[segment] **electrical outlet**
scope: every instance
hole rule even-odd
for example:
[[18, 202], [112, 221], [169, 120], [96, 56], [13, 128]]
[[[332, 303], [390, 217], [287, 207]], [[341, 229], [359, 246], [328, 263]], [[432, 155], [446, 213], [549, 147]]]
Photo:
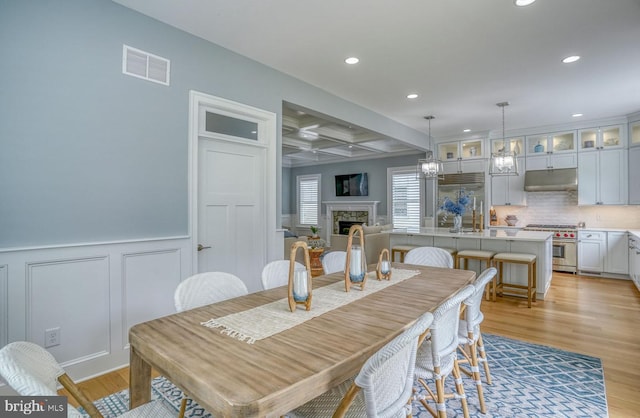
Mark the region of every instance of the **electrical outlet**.
[[57, 328], [46, 329], [45, 332], [45, 345], [44, 343], [45, 348], [56, 346], [61, 344], [60, 337], [60, 327], [55, 327]]

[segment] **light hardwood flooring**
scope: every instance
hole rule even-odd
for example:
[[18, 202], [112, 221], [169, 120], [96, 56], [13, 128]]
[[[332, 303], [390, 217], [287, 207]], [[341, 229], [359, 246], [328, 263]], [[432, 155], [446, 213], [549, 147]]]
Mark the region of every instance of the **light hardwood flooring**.
[[[484, 301], [482, 307], [485, 319], [482, 325], [483, 332], [495, 334], [576, 352], [600, 358], [603, 362], [609, 413], [611, 418], [640, 416], [640, 362], [638, 358], [640, 351], [640, 294], [631, 281], [595, 278], [554, 272], [552, 284], [545, 300], [536, 302], [531, 309], [527, 308], [526, 300], [513, 297], [498, 298], [496, 303]], [[124, 368], [78, 384], [91, 399], [95, 400], [128, 387], [128, 368]]]

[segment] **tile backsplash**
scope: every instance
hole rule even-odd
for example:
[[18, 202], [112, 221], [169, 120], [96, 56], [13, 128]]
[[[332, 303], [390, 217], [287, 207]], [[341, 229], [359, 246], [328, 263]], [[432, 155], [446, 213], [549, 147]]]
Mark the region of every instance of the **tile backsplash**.
[[574, 225], [580, 222], [585, 222], [587, 228], [591, 227], [636, 229], [640, 229], [640, 205], [618, 206], [614, 205], [596, 206], [578, 206], [577, 192], [527, 192], [527, 206], [494, 206], [498, 219], [498, 225], [506, 226], [505, 217], [510, 214], [516, 215], [518, 219], [517, 227], [523, 227], [528, 224], [570, 224]]

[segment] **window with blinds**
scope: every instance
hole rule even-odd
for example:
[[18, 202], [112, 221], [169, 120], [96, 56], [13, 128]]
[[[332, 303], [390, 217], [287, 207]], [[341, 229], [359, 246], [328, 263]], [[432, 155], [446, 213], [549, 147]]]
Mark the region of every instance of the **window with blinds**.
[[320, 210], [320, 174], [313, 175], [297, 176], [298, 215], [300, 225], [317, 225], [318, 223]]
[[416, 177], [415, 168], [409, 169], [390, 169], [390, 181], [391, 221], [394, 228], [404, 228], [415, 231], [419, 230], [421, 223], [421, 194], [420, 179]]

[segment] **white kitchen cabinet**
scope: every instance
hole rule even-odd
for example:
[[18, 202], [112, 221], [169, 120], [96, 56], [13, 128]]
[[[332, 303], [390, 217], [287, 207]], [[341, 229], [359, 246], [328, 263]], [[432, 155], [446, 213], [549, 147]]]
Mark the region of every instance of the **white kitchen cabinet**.
[[443, 161], [443, 174], [469, 173], [482, 172], [486, 172], [488, 167], [488, 161], [485, 159], [480, 159], [470, 160], [458, 159], [455, 161]]
[[625, 138], [626, 132], [624, 125], [612, 125], [614, 126], [599, 127], [579, 130], [578, 135], [578, 152], [586, 152], [607, 149], [623, 148], [626, 144]]
[[630, 131], [630, 140], [629, 147], [633, 147], [640, 146], [640, 121], [636, 121], [636, 122], [631, 123], [629, 127]]
[[601, 273], [604, 271], [604, 261], [606, 250], [606, 233], [601, 231], [578, 231], [578, 241], [577, 245], [578, 251], [578, 272]]
[[619, 232], [607, 231], [607, 236], [606, 253], [604, 271], [608, 273], [627, 275], [629, 271], [628, 266], [629, 261], [628, 256], [628, 236], [627, 232]]
[[[629, 184], [628, 193], [628, 198], [629, 204], [640, 204], [640, 146], [628, 148], [628, 186]], [[640, 124], [639, 126], [638, 125], [640, 131]], [[640, 133], [638, 135], [640, 138]]]
[[577, 167], [577, 155], [574, 151], [573, 153], [561, 154], [550, 153], [538, 156], [526, 156], [526, 164], [527, 170], [561, 169], [562, 168], [573, 168]]
[[491, 205], [496, 206], [510, 205], [519, 206], [526, 206], [526, 193], [524, 190], [524, 186], [525, 158], [521, 157], [517, 159], [520, 175], [516, 176], [491, 176]]
[[575, 131], [569, 131], [565, 132], [526, 136], [526, 155], [529, 156], [547, 153], [570, 153], [576, 151], [576, 135]]
[[510, 152], [515, 152], [518, 156], [522, 155], [523, 156], [525, 152], [524, 139], [523, 137], [512, 137], [514, 138], [498, 139], [491, 139], [491, 153], [498, 153], [503, 151]]
[[606, 150], [601, 150], [582, 152], [578, 153], [578, 205], [627, 204], [627, 160], [624, 149], [608, 149]]
[[480, 139], [467, 140], [441, 143], [437, 145], [438, 153], [438, 157], [443, 163], [443, 172], [447, 174], [469, 172], [482, 172], [486, 171], [487, 162], [484, 153], [484, 141]]
[[629, 271], [629, 275], [638, 289], [640, 290], [640, 239], [629, 233], [628, 244], [628, 255]]
[[577, 166], [576, 145], [576, 136], [575, 131], [548, 134], [526, 136], [526, 160], [527, 170], [535, 170], [569, 168], [574, 168]]

